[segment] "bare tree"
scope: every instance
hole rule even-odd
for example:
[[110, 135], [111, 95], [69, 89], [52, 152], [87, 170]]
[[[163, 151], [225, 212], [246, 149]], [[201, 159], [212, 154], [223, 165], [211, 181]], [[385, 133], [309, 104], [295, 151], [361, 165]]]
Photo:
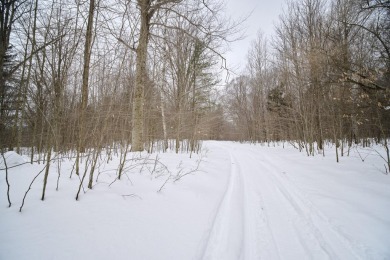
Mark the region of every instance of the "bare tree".
[[13, 138], [12, 140], [6, 136], [13, 136], [9, 131], [9, 125], [12, 125], [11, 120], [12, 116], [11, 115], [15, 105], [14, 101], [17, 91], [16, 82], [11, 82], [13, 74], [15, 73], [18, 67], [14, 62], [15, 56], [12, 52], [12, 46], [10, 43], [13, 28], [17, 20], [24, 14], [26, 5], [24, 0], [1, 0], [0, 3], [0, 144], [2, 151], [7, 145], [10, 150], [12, 150], [15, 144]]
[[89, 0], [89, 7], [86, 33], [84, 49], [84, 54], [82, 82], [82, 89], [81, 106], [80, 113], [79, 132], [79, 136], [77, 152], [76, 165], [76, 174], [79, 175], [79, 159], [80, 153], [84, 152], [85, 148], [85, 133], [86, 131], [85, 116], [88, 103], [88, 92], [89, 94], [88, 88], [90, 64], [91, 53], [93, 30], [93, 19], [95, 11], [95, 0]]
[[[213, 37], [217, 38], [221, 41], [227, 41], [229, 34], [235, 33], [237, 25], [221, 20], [220, 13], [220, 4], [213, 1], [196, 1], [194, 2], [179, 0], [157, 1], [143, 0], [138, 0], [137, 5], [139, 10], [140, 22], [139, 35], [136, 50], [137, 57], [136, 58], [136, 86], [133, 99], [133, 108], [132, 121], [133, 125], [132, 138], [132, 151], [139, 151], [143, 150], [143, 125], [144, 117], [143, 113], [144, 97], [144, 91], [147, 80], [147, 51], [150, 36], [159, 36], [151, 31], [151, 27], [159, 28], [163, 27], [173, 30], [179, 30], [192, 38], [201, 40], [205, 37]], [[164, 16], [171, 15], [174, 17], [179, 17], [193, 26], [197, 30], [189, 31], [185, 30], [165, 22]], [[201, 13], [205, 19], [198, 19], [200, 16], [194, 16], [188, 15], [192, 13]], [[218, 50], [212, 46], [206, 46], [216, 52]]]

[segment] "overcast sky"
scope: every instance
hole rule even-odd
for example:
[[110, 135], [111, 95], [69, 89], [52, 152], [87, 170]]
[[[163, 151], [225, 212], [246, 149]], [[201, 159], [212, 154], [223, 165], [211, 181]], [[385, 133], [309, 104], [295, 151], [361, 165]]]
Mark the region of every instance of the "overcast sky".
[[249, 18], [245, 21], [244, 26], [246, 29], [246, 37], [245, 39], [231, 44], [231, 51], [226, 54], [228, 65], [229, 68], [233, 68], [234, 71], [238, 73], [245, 67], [247, 54], [250, 44], [256, 37], [259, 29], [267, 36], [267, 38], [272, 36], [274, 31], [274, 25], [278, 20], [279, 14], [282, 14], [282, 6], [284, 6], [285, 0], [225, 0], [228, 14], [234, 19], [239, 19], [247, 15], [252, 12]]

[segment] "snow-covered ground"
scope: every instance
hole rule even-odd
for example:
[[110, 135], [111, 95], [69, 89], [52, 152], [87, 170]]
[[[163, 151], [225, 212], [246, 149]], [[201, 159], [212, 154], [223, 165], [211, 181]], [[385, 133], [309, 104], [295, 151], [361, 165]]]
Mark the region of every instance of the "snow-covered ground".
[[[115, 157], [107, 164], [101, 164], [99, 180], [92, 190], [82, 191], [78, 202], [74, 200], [80, 181], [76, 174], [69, 178], [73, 163], [67, 159], [62, 160], [58, 192], [56, 188], [58, 176], [56, 162], [51, 167], [45, 201], [40, 200], [42, 187], [43, 173], [38, 177], [27, 197], [21, 214], [19, 210], [24, 194], [33, 178], [45, 166], [25, 164], [9, 170], [12, 207], [8, 209], [7, 190], [4, 170], [0, 171], [0, 259], [225, 259], [390, 259], [390, 175], [384, 175], [384, 161], [372, 150], [351, 150], [350, 157], [342, 157], [340, 163], [335, 163], [334, 150], [326, 150], [326, 158], [319, 155], [310, 158], [289, 146], [267, 146], [211, 141], [202, 144], [207, 153], [202, 159], [199, 170], [173, 182], [177, 174], [185, 174], [196, 168], [199, 156], [169, 153], [157, 155], [161, 164], [150, 163], [143, 167], [134, 167], [136, 155], [131, 155], [127, 174], [120, 180], [114, 182], [119, 159]], [[9, 166], [21, 163], [24, 158], [9, 152]], [[169, 169], [171, 176], [161, 192], [157, 192], [169, 176], [164, 166]], [[149, 156], [150, 162], [156, 158], [156, 154]]]

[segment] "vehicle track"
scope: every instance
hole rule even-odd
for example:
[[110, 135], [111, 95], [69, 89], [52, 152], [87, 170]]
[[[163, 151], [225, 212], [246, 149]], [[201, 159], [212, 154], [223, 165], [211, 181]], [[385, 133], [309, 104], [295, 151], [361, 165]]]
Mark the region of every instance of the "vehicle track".
[[204, 259], [333, 259], [361, 259], [362, 252], [356, 252], [356, 247], [330, 224], [327, 218], [314, 208], [312, 204], [299, 193], [295, 187], [281, 176], [276, 166], [263, 154], [263, 158], [250, 149], [237, 152], [231, 150], [228, 145], [221, 145], [229, 155], [231, 165], [230, 176], [228, 186], [215, 216], [202, 257]]
[[205, 249], [202, 258], [205, 259], [240, 259], [242, 250], [244, 231], [244, 206], [242, 202], [243, 200], [242, 181], [239, 170], [234, 161], [230, 160], [231, 166], [230, 175], [228, 185], [214, 219]]
[[370, 259], [377, 258], [377, 256], [372, 255], [371, 250], [361, 243], [355, 240], [340, 230], [340, 227], [335, 226], [329, 219], [306, 198], [288, 178], [279, 171], [275, 171], [278, 167], [270, 160], [265, 156], [264, 165], [269, 169], [273, 169], [274, 173], [269, 175], [288, 201], [293, 205], [296, 211], [300, 213], [301, 221], [308, 224], [315, 235], [322, 248], [329, 253], [332, 259]]
[[213, 221], [211, 229], [205, 249], [203, 253], [202, 259], [279, 259], [278, 250], [275, 244], [271, 230], [268, 224], [268, 217], [262, 205], [262, 198], [260, 193], [254, 189], [250, 181], [246, 180], [246, 175], [242, 170], [240, 163], [229, 149], [225, 148], [230, 157], [231, 168], [228, 186]]

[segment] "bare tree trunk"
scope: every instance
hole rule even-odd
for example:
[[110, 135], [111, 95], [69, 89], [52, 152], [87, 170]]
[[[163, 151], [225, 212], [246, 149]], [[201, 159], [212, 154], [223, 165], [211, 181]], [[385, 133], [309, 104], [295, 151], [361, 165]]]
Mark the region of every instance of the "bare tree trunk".
[[7, 188], [7, 197], [9, 205], [8, 207], [11, 207], [12, 204], [10, 198], [10, 186], [8, 178], [8, 168], [5, 156], [4, 157], [4, 153], [1, 153], [5, 167], [6, 178]]
[[9, 49], [10, 45], [10, 39], [11, 31], [15, 21], [14, 19], [17, 9], [21, 4], [14, 0], [8, 1], [1, 1], [0, 26], [1, 29], [0, 34], [0, 148], [2, 149], [6, 147], [8, 142], [9, 150], [13, 149], [13, 140], [6, 136], [5, 131], [7, 122], [5, 122], [6, 114], [6, 110], [8, 110], [7, 100], [6, 81], [11, 77], [5, 68], [7, 50]]
[[[51, 149], [51, 143], [49, 140], [48, 149], [47, 158], [45, 171], [43, 187], [41, 200], [43, 201], [45, 197], [45, 193], [46, 189], [48, 176], [50, 168], [51, 156], [52, 147]], [[51, 139], [50, 136], [49, 138]]]
[[149, 10], [150, 8], [150, 1], [146, 0], [139, 0], [138, 3], [140, 9], [141, 21], [139, 40], [138, 45], [136, 51], [136, 82], [134, 95], [133, 99], [132, 122], [132, 151], [143, 151], [144, 149], [143, 137], [144, 113], [144, 91], [147, 79], [147, 49], [148, 45], [149, 37], [150, 20], [152, 15]]
[[164, 153], [166, 151], [168, 147], [167, 130], [166, 122], [165, 109], [163, 97], [160, 91], [161, 107], [162, 124], [163, 126], [163, 139], [164, 137], [163, 144], [163, 149]]
[[79, 165], [80, 153], [84, 152], [85, 148], [85, 129], [86, 127], [85, 116], [88, 103], [88, 86], [89, 76], [90, 62], [92, 42], [93, 19], [95, 6], [95, 0], [90, 0], [88, 19], [87, 26], [86, 37], [84, 51], [84, 60], [82, 82], [82, 94], [81, 109], [79, 127], [79, 136], [77, 153], [76, 160], [76, 174], [79, 175]]

